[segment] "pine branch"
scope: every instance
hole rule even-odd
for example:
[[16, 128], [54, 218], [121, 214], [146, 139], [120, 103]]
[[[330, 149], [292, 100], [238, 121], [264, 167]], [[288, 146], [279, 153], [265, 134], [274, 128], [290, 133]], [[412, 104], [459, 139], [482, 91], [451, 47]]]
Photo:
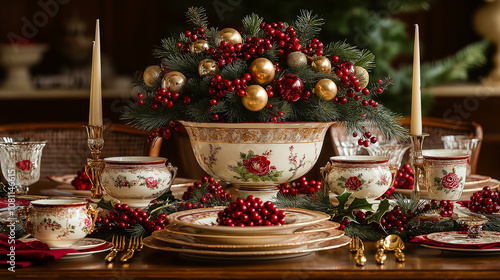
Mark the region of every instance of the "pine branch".
[[257, 15], [257, 14], [253, 13], [250, 15], [245, 16], [242, 20], [243, 28], [244, 32], [247, 37], [256, 37], [258, 34], [260, 30], [260, 24], [265, 20]]
[[210, 46], [217, 46], [216, 41], [217, 36], [220, 31], [217, 28], [211, 27], [205, 30], [205, 34], [206, 34], [208, 38], [208, 42]]
[[192, 54], [188, 53], [188, 54], [169, 55], [165, 58], [162, 61], [170, 71], [178, 71], [182, 73], [187, 77], [199, 77], [198, 71], [198, 67], [200, 63], [205, 57], [201, 54]]
[[153, 50], [153, 56], [160, 59], [165, 58], [171, 55], [175, 55], [179, 53], [179, 49], [177, 46], [177, 42], [179, 42], [179, 40], [174, 38], [175, 37], [168, 37], [170, 38], [165, 38], [161, 40], [161, 44], [159, 47], [155, 47]]
[[207, 17], [205, 8], [201, 7], [189, 7], [186, 13], [187, 21], [187, 22], [194, 26], [196, 28], [200, 28], [207, 29], [208, 25], [208, 17]]
[[356, 60], [353, 61], [353, 62], [356, 66], [360, 66], [364, 68], [368, 71], [372, 69], [375, 65], [374, 64], [375, 55], [374, 55], [369, 51], [365, 49], [366, 50], [362, 50], [359, 56]]
[[330, 43], [324, 47], [324, 55], [328, 56], [332, 56], [335, 55], [339, 57], [339, 61], [345, 61], [343, 60], [353, 61], [357, 59], [360, 55], [360, 52], [356, 47], [349, 44], [344, 41], [343, 42], [339, 41], [335, 42]]
[[324, 19], [321, 18], [317, 15], [312, 16], [312, 11], [304, 10], [300, 10], [300, 14], [297, 17], [295, 24], [295, 30], [297, 34], [297, 38], [302, 42], [308, 42], [312, 40], [321, 30], [321, 28], [325, 23]]

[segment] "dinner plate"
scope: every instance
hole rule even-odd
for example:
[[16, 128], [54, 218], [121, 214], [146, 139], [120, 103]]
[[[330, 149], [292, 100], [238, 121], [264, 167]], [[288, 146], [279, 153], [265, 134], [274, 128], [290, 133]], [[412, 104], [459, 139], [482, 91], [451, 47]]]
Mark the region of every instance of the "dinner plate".
[[167, 231], [155, 231], [152, 235], [158, 239], [166, 242], [186, 246], [189, 248], [202, 248], [212, 250], [222, 250], [226, 251], [245, 250], [249, 251], [254, 250], [267, 250], [292, 249], [312, 243], [316, 243], [343, 237], [344, 232], [339, 230], [325, 230], [323, 231], [319, 231], [297, 235], [296, 239], [292, 241], [254, 245], [234, 245], [224, 244], [204, 243], [200, 243], [198, 239], [191, 236], [180, 234], [171, 233]]
[[466, 177], [465, 187], [466, 186], [474, 185], [477, 184], [488, 183], [491, 179], [491, 177], [490, 176], [475, 174], [471, 174]]
[[244, 227], [235, 227], [221, 226], [217, 225], [217, 213], [221, 211], [226, 207], [215, 207], [213, 208], [202, 208], [176, 212], [167, 216], [167, 219], [172, 222], [200, 230], [204, 234], [231, 235], [256, 235], [263, 234], [267, 235], [274, 234], [283, 234], [292, 233], [302, 227], [330, 219], [330, 215], [320, 212], [296, 208], [279, 208], [285, 212], [285, 224], [280, 226], [266, 226]]
[[500, 243], [500, 232], [488, 231], [482, 231], [482, 236], [478, 238], [468, 238], [466, 232], [449, 231], [451, 232], [439, 232], [428, 234], [427, 238], [434, 241], [454, 245], [485, 245], [493, 243]]
[[[490, 186], [491, 189], [494, 190], [498, 188], [500, 184], [500, 182], [496, 180], [491, 180], [491, 179], [488, 181], [475, 184], [466, 184], [463, 191], [461, 197], [457, 200], [469, 200], [471, 195], [474, 193], [482, 190], [484, 186]], [[411, 196], [412, 190], [410, 189], [400, 189], [396, 188], [393, 192], [394, 193], [400, 193], [408, 197]], [[422, 186], [421, 193], [421, 198], [428, 199], [429, 199], [428, 192], [426, 188]]]
[[442, 250], [443, 251], [456, 253], [467, 254], [500, 254], [500, 248], [498, 249], [482, 249], [458, 248], [454, 247], [438, 246], [433, 245], [421, 244], [422, 246], [434, 249]]
[[[81, 258], [90, 256], [94, 254], [108, 251], [114, 247], [114, 246], [111, 242], [105, 241], [105, 243], [93, 248], [78, 250], [78, 252], [70, 253], [67, 254], [63, 257], [60, 259], [70, 259]], [[57, 249], [51, 249], [54, 250], [59, 250]]]
[[340, 224], [332, 221], [324, 221], [299, 228], [291, 234], [276, 234], [240, 235], [227, 235], [207, 234], [203, 234], [202, 231], [188, 226], [172, 223], [165, 227], [162, 231], [190, 236], [196, 238], [200, 243], [237, 245], [263, 245], [272, 243], [289, 242], [297, 239], [300, 234], [326, 230], [333, 230], [338, 228]]
[[296, 248], [291, 249], [275, 250], [238, 251], [205, 250], [202, 249], [186, 248], [162, 241], [153, 236], [150, 236], [144, 239], [144, 245], [150, 248], [155, 249], [180, 253], [182, 255], [194, 258], [212, 260], [216, 259], [221, 260], [264, 260], [288, 258], [306, 255], [316, 251], [328, 250], [341, 247], [347, 245], [351, 241], [350, 237], [344, 235], [342, 237], [317, 243], [312, 243]]

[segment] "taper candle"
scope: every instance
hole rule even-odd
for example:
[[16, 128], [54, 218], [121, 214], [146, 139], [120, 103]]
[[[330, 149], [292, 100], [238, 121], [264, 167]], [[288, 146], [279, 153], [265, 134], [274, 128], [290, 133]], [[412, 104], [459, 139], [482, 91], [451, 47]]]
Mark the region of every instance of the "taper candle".
[[412, 135], [422, 135], [422, 124], [421, 101], [421, 93], [420, 70], [420, 63], [419, 40], [419, 35], [418, 24], [415, 24], [414, 54], [413, 68], [412, 93], [411, 121], [411, 127], [410, 131]]
[[89, 125], [100, 126], [103, 124], [102, 117], [102, 99], [101, 76], [101, 66], [100, 43], [99, 20], [97, 18], [96, 23], [95, 40], [93, 44], [92, 64], [90, 98], [89, 121]]

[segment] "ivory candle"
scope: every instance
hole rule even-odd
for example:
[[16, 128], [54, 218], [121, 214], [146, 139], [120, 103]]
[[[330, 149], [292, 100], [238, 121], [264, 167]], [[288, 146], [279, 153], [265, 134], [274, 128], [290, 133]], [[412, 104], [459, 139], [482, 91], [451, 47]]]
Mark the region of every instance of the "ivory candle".
[[89, 125], [100, 126], [103, 124], [102, 117], [102, 99], [101, 76], [101, 65], [100, 44], [99, 19], [97, 19], [96, 22], [95, 40], [93, 44], [92, 65], [91, 80], [90, 99], [89, 120]]
[[412, 89], [412, 96], [411, 119], [411, 128], [410, 130], [412, 135], [422, 135], [422, 124], [421, 101], [421, 93], [420, 70], [420, 66], [419, 43], [419, 35], [418, 24], [415, 24], [414, 52], [413, 70]]

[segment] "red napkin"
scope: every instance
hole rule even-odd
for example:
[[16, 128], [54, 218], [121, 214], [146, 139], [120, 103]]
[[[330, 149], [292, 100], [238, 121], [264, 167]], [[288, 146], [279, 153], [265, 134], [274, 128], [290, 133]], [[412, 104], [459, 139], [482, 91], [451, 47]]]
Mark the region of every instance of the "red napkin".
[[[453, 244], [440, 242], [432, 240], [427, 238], [427, 235], [421, 235], [414, 237], [410, 242], [434, 246], [451, 248], [470, 249], [500, 249], [500, 243], [475, 244]], [[465, 230], [463, 233], [466, 234]]]
[[[7, 208], [9, 206], [9, 202], [7, 198], [0, 198], [0, 209]], [[29, 203], [28, 201], [16, 199], [15, 204], [17, 206], [25, 206], [29, 205]]]
[[27, 267], [31, 265], [48, 262], [59, 259], [68, 253], [73, 253], [78, 252], [78, 250], [72, 249], [63, 249], [51, 250], [45, 243], [35, 240], [36, 241], [25, 242], [18, 240], [12, 240], [7, 236], [3, 234], [0, 234], [0, 265], [14, 269]]

